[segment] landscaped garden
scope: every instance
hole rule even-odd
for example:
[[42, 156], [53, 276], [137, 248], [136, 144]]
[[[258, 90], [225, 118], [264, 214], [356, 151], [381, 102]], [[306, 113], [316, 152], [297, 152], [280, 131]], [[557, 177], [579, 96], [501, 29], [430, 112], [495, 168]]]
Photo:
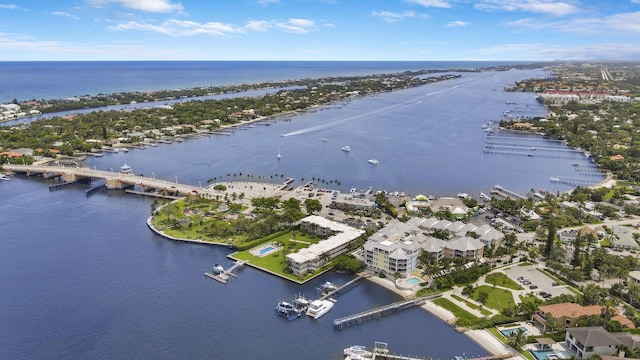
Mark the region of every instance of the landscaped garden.
[[291, 230], [278, 233], [263, 239], [262, 244], [273, 244], [275, 250], [263, 256], [255, 255], [252, 249], [243, 250], [232, 254], [231, 257], [238, 260], [247, 260], [249, 264], [295, 281], [305, 281], [329, 269], [331, 266], [328, 264], [314, 273], [297, 276], [286, 271], [286, 255], [290, 253], [294, 253], [313, 244], [315, 244], [322, 240], [321, 238], [307, 234], [297, 230]]

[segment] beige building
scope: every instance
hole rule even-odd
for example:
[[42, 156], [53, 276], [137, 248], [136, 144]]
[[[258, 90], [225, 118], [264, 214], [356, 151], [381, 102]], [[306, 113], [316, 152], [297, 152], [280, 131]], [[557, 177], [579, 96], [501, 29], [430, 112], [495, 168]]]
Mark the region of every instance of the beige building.
[[327, 238], [318, 243], [286, 256], [286, 260], [288, 267], [294, 275], [299, 275], [316, 271], [321, 267], [346, 251], [350, 242], [354, 241], [363, 234], [365, 230], [356, 229], [350, 226], [315, 215], [311, 215], [299, 221], [300, 228], [312, 234]]

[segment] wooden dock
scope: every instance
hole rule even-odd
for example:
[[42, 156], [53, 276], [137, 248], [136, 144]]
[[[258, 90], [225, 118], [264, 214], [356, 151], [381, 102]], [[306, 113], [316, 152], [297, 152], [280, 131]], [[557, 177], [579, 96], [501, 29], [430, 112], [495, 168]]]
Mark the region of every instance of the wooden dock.
[[441, 294], [436, 294], [413, 299], [394, 303], [356, 314], [334, 320], [334, 329], [341, 330], [348, 326], [359, 325], [366, 321], [374, 319], [379, 319], [383, 316], [418, 305], [422, 305], [427, 300], [439, 297]]
[[246, 264], [247, 263], [246, 259], [241, 261], [237, 261], [229, 268], [218, 274], [215, 274], [207, 272], [204, 273], [204, 276], [208, 277], [224, 284], [226, 284], [229, 280], [229, 276], [237, 277], [237, 275], [233, 273], [233, 270], [242, 266]]
[[361, 275], [350, 281], [342, 285], [336, 289], [332, 291], [330, 291], [324, 294], [320, 297], [321, 300], [325, 300], [327, 299], [336, 297], [342, 294], [356, 286], [363, 279], [370, 276], [370, 275], [365, 274], [361, 274]]

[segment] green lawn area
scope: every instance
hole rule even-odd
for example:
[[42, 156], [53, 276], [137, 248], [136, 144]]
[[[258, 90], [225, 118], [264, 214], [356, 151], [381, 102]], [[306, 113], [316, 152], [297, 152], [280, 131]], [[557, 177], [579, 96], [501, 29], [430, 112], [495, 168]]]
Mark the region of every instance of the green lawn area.
[[457, 295], [453, 294], [451, 296], [455, 299], [461, 302], [465, 303], [465, 305], [472, 309], [480, 311], [483, 315], [487, 316], [492, 314], [492, 312], [480, 307], [477, 305]]
[[486, 282], [492, 284], [493, 284], [511, 289], [518, 290], [524, 290], [521, 286], [510, 278], [505, 274], [501, 272], [496, 272], [486, 276]]
[[464, 319], [471, 324], [476, 324], [479, 320], [479, 318], [465, 310], [460, 307], [449, 300], [445, 298], [439, 298], [432, 300], [435, 304], [452, 312], [456, 318], [460, 319]]
[[511, 291], [504, 289], [496, 288], [485, 285], [475, 287], [472, 299], [478, 299], [478, 294], [483, 291], [489, 294], [488, 299], [485, 306], [490, 308], [500, 310], [510, 307], [514, 307], [515, 305]]
[[251, 254], [250, 250], [240, 251], [231, 255], [232, 258], [239, 260], [246, 260], [251, 264], [292, 280], [302, 282], [306, 281], [322, 273], [331, 267], [331, 263], [314, 273], [303, 276], [298, 276], [285, 272], [286, 266], [285, 258], [286, 254], [296, 252], [303, 248], [305, 248], [312, 244], [318, 243], [322, 239], [302, 233], [298, 231], [288, 231], [277, 237], [267, 240], [271, 243], [281, 244], [281, 250], [262, 257]]

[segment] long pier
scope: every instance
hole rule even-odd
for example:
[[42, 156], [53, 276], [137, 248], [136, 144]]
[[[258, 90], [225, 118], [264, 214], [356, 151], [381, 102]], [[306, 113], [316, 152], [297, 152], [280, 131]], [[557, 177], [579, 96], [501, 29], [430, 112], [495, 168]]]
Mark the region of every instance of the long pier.
[[510, 190], [506, 189], [503, 187], [499, 185], [495, 185], [493, 190], [490, 192], [492, 193], [500, 195], [506, 198], [507, 197], [511, 197], [517, 199], [527, 199], [526, 197]]
[[442, 296], [439, 294], [434, 294], [409, 300], [398, 302], [349, 316], [340, 318], [334, 320], [334, 329], [341, 330], [348, 326], [359, 325], [366, 321], [374, 319], [379, 319], [383, 316], [418, 305], [422, 305], [425, 301]]

